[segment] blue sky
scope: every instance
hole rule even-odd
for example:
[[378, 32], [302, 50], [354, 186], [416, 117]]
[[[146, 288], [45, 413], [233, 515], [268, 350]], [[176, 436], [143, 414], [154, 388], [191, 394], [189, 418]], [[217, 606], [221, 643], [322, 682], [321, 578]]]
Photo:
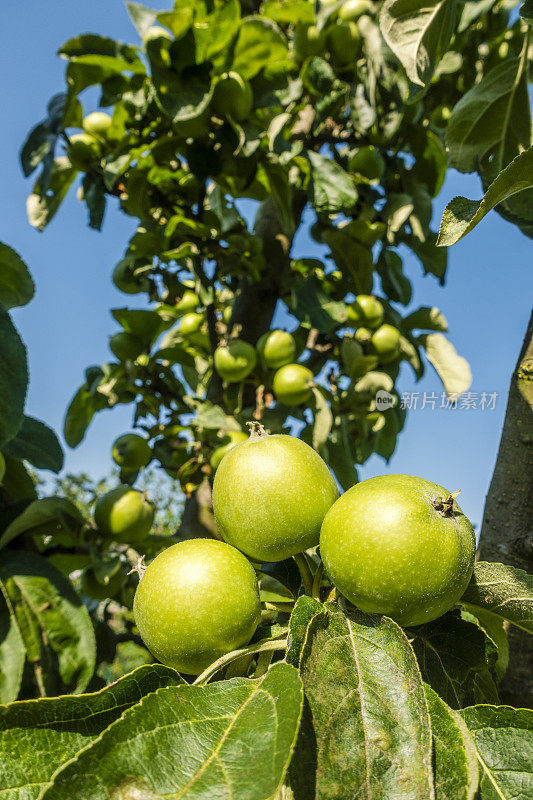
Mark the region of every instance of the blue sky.
[[[110, 206], [101, 234], [87, 228], [85, 210], [72, 193], [45, 233], [38, 233], [27, 224], [25, 202], [32, 183], [22, 177], [17, 154], [27, 132], [43, 115], [49, 97], [63, 88], [64, 63], [54, 54], [65, 40], [81, 32], [95, 32], [134, 42], [138, 41], [122, 0], [59, 0], [19, 2], [6, 0], [3, 5], [2, 79], [0, 93], [3, 123], [0, 129], [1, 148], [0, 239], [17, 249], [28, 263], [38, 288], [32, 304], [13, 313], [29, 352], [31, 378], [27, 410], [60, 431], [66, 406], [82, 378], [84, 367], [108, 360], [107, 339], [116, 328], [108, 309], [127, 305], [129, 298], [115, 290], [109, 278], [133, 229], [134, 222]], [[448, 280], [443, 290], [432, 277], [423, 277], [417, 260], [407, 262], [416, 305], [437, 305], [448, 319], [451, 339], [459, 352], [469, 360], [473, 373], [472, 393], [498, 393], [494, 410], [421, 408], [411, 412], [390, 465], [375, 456], [360, 470], [363, 478], [391, 472], [418, 474], [452, 489], [462, 489], [461, 505], [476, 526], [481, 522], [484, 500], [494, 466], [504, 413], [509, 379], [518, 353], [530, 311], [533, 286], [531, 241], [492, 212], [468, 237], [450, 249]], [[109, 451], [113, 438], [130, 427], [131, 411], [124, 407], [98, 415], [82, 445], [73, 452], [66, 447], [66, 467], [71, 471], [86, 470], [96, 478], [108, 473], [111, 466]], [[435, 226], [446, 203], [457, 194], [477, 199], [482, 195], [478, 179], [451, 172], [434, 206]], [[430, 367], [421, 383], [415, 386], [409, 366], [404, 365], [398, 385], [401, 392], [419, 391], [421, 405], [423, 392], [441, 394], [442, 386]], [[298, 238], [298, 255], [313, 255], [313, 243], [304, 234]]]

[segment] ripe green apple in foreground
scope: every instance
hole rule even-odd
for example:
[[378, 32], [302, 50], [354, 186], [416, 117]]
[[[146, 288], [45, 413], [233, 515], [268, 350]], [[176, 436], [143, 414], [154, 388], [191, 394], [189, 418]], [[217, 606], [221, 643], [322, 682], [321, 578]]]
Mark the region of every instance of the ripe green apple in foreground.
[[296, 406], [306, 402], [310, 399], [312, 392], [310, 385], [314, 377], [312, 371], [303, 365], [294, 363], [285, 365], [276, 371], [273, 380], [273, 387], [277, 400], [287, 406]]
[[237, 431], [229, 430], [224, 437], [224, 443], [215, 448], [211, 456], [210, 461], [211, 467], [216, 470], [222, 459], [229, 450], [241, 443], [248, 440], [248, 435], [242, 431]]
[[253, 95], [250, 83], [236, 72], [232, 71], [221, 76], [215, 86], [213, 98], [213, 107], [217, 114], [224, 118], [229, 115], [236, 121], [243, 121], [248, 117], [251, 111], [253, 103]]
[[224, 542], [207, 539], [194, 539], [177, 543], [160, 553], [146, 569], [136, 591], [133, 608], [136, 625], [146, 646], [159, 661], [186, 674], [197, 674], [223, 655], [248, 643], [259, 623], [261, 607], [256, 573], [249, 561], [237, 550]]
[[246, 341], [239, 339], [232, 339], [225, 345], [220, 346], [215, 350], [214, 357], [214, 366], [221, 377], [226, 381], [230, 383], [235, 383], [244, 380], [252, 371], [256, 365], [257, 359], [255, 348]]
[[475, 538], [473, 526], [453, 499], [449, 503], [450, 493], [441, 486], [421, 478], [407, 475], [388, 475], [368, 479], [354, 486], [337, 501], [325, 517], [320, 534], [320, 552], [328, 576], [341, 593], [362, 611], [385, 614], [404, 626], [419, 625], [437, 618], [452, 608], [463, 595], [472, 574], [475, 555]]
[[136, 434], [131, 433], [119, 436], [114, 442], [112, 448], [112, 457], [116, 464], [126, 471], [136, 471], [146, 466], [152, 458], [152, 452], [147, 440]]
[[95, 507], [94, 517], [98, 529], [105, 535], [119, 543], [135, 543], [144, 540], [148, 534], [152, 525], [154, 517], [154, 508], [144, 495], [128, 486], [121, 485], [99, 498]]
[[223, 458], [215, 474], [213, 490], [213, 507], [219, 529], [224, 539], [256, 561], [266, 563], [285, 559], [317, 544], [321, 525], [325, 515], [338, 496], [335, 482], [325, 463], [315, 451], [300, 439], [286, 435], [267, 435], [258, 424], [257, 430], [253, 431], [248, 441], [230, 450]]
[[268, 367], [272, 369], [277, 369], [291, 362], [293, 362], [296, 354], [296, 343], [294, 337], [288, 332], [281, 330], [273, 330], [267, 332], [260, 337], [257, 344], [257, 350], [261, 361]]

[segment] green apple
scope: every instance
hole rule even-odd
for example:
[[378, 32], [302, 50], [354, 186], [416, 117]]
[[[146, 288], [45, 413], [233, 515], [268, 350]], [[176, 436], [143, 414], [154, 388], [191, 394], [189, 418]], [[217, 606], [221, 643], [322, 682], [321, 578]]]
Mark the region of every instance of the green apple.
[[140, 581], [135, 595], [133, 608], [136, 625], [146, 646], [159, 661], [185, 674], [198, 674], [223, 655], [248, 643], [255, 631], [260, 620], [261, 612], [258, 584], [255, 570], [242, 553], [224, 542], [210, 539], [193, 539], [176, 543], [162, 552], [149, 564]]
[[473, 570], [476, 544], [473, 527], [446, 489], [425, 479], [407, 475], [385, 475], [366, 480], [349, 489], [333, 506], [325, 517], [320, 534], [320, 552], [328, 575], [340, 592], [362, 611], [387, 615], [403, 626], [419, 625], [437, 618], [455, 606], [467, 587]]
[[265, 366], [272, 369], [277, 369], [293, 361], [295, 357], [297, 348], [295, 338], [289, 333], [282, 330], [273, 330], [267, 332], [258, 340], [256, 348], [260, 359]]
[[128, 486], [119, 486], [99, 498], [95, 506], [94, 516], [97, 527], [105, 536], [119, 543], [130, 543], [135, 544], [143, 541], [148, 534], [153, 523], [154, 515], [154, 508], [144, 495]]
[[253, 103], [253, 95], [250, 83], [236, 72], [232, 71], [222, 75], [217, 82], [214, 89], [212, 105], [216, 113], [223, 118], [230, 116], [235, 120], [239, 122], [247, 119], [252, 109]]
[[283, 365], [274, 375], [273, 384], [274, 393], [278, 401], [288, 406], [296, 406], [307, 402], [312, 397], [311, 383], [314, 377], [312, 371], [303, 365], [295, 363]]
[[146, 466], [152, 458], [152, 451], [147, 440], [137, 434], [131, 433], [119, 436], [114, 442], [112, 446], [112, 457], [116, 464], [126, 471], [136, 471]]
[[216, 370], [223, 379], [229, 383], [238, 383], [245, 379], [252, 371], [256, 365], [257, 359], [255, 348], [246, 341], [239, 339], [232, 339], [225, 345], [221, 345], [215, 350], [214, 357], [214, 365]]

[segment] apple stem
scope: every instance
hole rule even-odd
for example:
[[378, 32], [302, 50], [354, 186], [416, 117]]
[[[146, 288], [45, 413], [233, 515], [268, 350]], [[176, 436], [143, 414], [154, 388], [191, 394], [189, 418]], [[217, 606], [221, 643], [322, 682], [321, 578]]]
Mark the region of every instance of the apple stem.
[[292, 556], [297, 566], [300, 573], [305, 594], [312, 597], [313, 587], [313, 577], [306, 557], [304, 553], [299, 553]]
[[264, 427], [261, 423], [257, 421], [247, 422], [246, 424], [250, 430], [250, 440], [258, 440], [264, 438], [268, 435]]
[[143, 555], [139, 557], [137, 562], [128, 573], [128, 575], [135, 573], [137, 573], [139, 577], [139, 581], [141, 581], [147, 568], [145, 564], [144, 565], [145, 556]]

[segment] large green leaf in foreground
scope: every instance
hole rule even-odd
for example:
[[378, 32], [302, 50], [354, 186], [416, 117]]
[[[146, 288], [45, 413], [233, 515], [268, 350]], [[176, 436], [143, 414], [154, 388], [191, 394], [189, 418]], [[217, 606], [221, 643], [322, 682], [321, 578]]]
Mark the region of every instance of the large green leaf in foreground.
[[179, 674], [169, 668], [156, 664], [140, 667], [115, 683], [96, 693], [17, 702], [0, 708], [0, 783], [2, 800], [33, 800], [49, 783], [54, 772], [93, 740], [128, 708], [147, 694], [170, 684], [181, 682]]
[[63, 769], [43, 796], [47, 800], [102, 800], [109, 798], [165, 798], [197, 800], [265, 800], [275, 794], [283, 778], [297, 733], [302, 707], [302, 686], [297, 670], [288, 664], [281, 663], [273, 666], [265, 676], [256, 680], [238, 678], [204, 686], [170, 686], [146, 697], [103, 733], [97, 741]]
[[480, 778], [481, 800], [527, 800], [533, 796], [533, 711], [526, 709], [516, 709], [506, 706], [479, 705], [467, 708], [460, 712], [471, 734], [475, 744], [480, 768]]
[[477, 607], [491, 612], [532, 634], [533, 634], [533, 576], [520, 569], [504, 564], [480, 561], [475, 566], [472, 578], [460, 602], [475, 611]]
[[358, 613], [348, 616], [328, 605], [311, 619], [300, 656], [300, 667], [307, 702], [291, 776], [291, 784], [297, 800], [308, 800], [316, 795], [321, 800], [344, 800], [351, 798], [371, 800], [429, 800], [433, 798], [432, 748], [429, 716], [416, 659], [402, 630], [391, 619]]

